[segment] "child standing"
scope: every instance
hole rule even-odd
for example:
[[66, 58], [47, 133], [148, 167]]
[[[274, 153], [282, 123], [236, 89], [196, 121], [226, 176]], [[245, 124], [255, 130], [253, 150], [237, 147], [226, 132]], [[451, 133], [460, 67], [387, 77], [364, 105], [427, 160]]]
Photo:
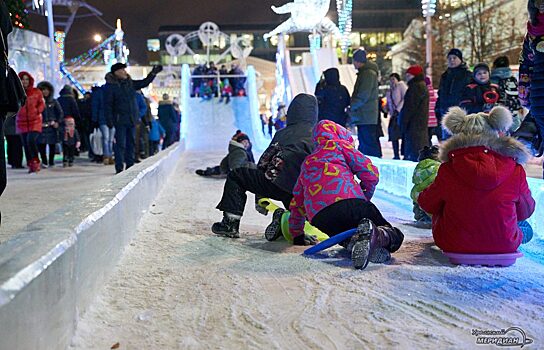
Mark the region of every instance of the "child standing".
[[498, 102], [499, 100], [498, 86], [490, 83], [490, 69], [488, 65], [484, 63], [479, 63], [475, 65], [473, 73], [473, 82], [465, 87], [462, 96], [461, 101], [459, 106], [464, 109], [469, 113], [489, 112]]
[[75, 127], [75, 122], [73, 118], [69, 117], [64, 119], [64, 124], [63, 147], [63, 167], [67, 166], [71, 167], [73, 166], [74, 158], [76, 151], [80, 146], [80, 137], [78, 132]]
[[156, 154], [159, 150], [160, 140], [165, 138], [166, 134], [165, 130], [156, 118], [152, 117], [149, 136], [149, 152], [150, 156]]
[[[313, 138], [316, 148], [304, 161], [296, 184], [293, 191], [293, 198], [290, 205], [289, 229], [297, 246], [312, 243], [305, 241], [304, 230], [304, 223], [307, 218], [312, 225], [328, 235], [332, 236], [357, 227], [357, 232], [350, 240], [344, 241], [342, 245], [350, 250], [354, 268], [364, 269], [370, 261], [375, 263], [384, 262], [390, 259], [390, 253], [397, 251], [400, 247], [404, 237], [400, 230], [391, 226], [384, 218], [376, 206], [370, 202], [378, 181], [378, 171], [371, 161], [354, 147], [353, 139], [345, 128], [329, 120], [321, 120], [314, 129]], [[359, 185], [355, 180], [354, 174], [362, 181]]]
[[413, 207], [414, 217], [418, 224], [423, 225], [431, 225], [431, 217], [421, 209], [417, 202], [417, 199], [420, 193], [432, 184], [437, 174], [440, 163], [438, 160], [439, 148], [435, 146], [430, 147], [426, 146], [420, 151], [418, 159], [419, 162], [414, 171], [412, 179], [413, 187], [410, 195], [413, 201]]
[[526, 147], [512, 137], [499, 135], [509, 129], [512, 123], [512, 116], [505, 107], [494, 107], [489, 114], [482, 113], [467, 115], [461, 108], [453, 107], [444, 118], [443, 125], [454, 136], [442, 145], [440, 156], [442, 162], [434, 183], [419, 195], [418, 202], [423, 210], [432, 215], [432, 228], [435, 244], [445, 252], [484, 254], [514, 253], [520, 244], [529, 240], [532, 236], [532, 230], [526, 222], [517, 223], [530, 217], [535, 209], [535, 202], [528, 187], [525, 170], [522, 165], [529, 159], [529, 153]]

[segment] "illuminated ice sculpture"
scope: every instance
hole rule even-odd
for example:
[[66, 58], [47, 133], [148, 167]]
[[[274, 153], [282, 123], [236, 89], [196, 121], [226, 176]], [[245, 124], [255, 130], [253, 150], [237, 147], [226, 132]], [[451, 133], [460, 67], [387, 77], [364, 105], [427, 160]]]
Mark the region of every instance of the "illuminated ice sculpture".
[[287, 34], [297, 32], [313, 32], [318, 26], [328, 27], [332, 24], [336, 27], [332, 21], [326, 17], [328, 11], [330, 6], [330, 0], [296, 0], [279, 7], [271, 6], [272, 10], [278, 14], [286, 14], [290, 13], [291, 17], [279, 25], [272, 31], [264, 35], [265, 40], [266, 39], [279, 34]]

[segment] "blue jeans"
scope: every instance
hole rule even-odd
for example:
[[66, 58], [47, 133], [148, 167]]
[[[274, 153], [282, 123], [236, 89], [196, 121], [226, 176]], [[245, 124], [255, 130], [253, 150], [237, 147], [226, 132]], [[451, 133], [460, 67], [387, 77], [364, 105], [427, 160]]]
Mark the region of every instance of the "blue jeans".
[[110, 128], [106, 125], [104, 124], [99, 126], [100, 131], [102, 135], [103, 155], [105, 157], [111, 157], [112, 153], [113, 141], [115, 133], [115, 129], [114, 127]]
[[114, 146], [115, 158], [115, 163], [116, 173], [122, 172], [125, 168], [125, 163], [127, 169], [134, 165], [135, 149], [134, 151], [136, 129], [134, 125], [118, 125], [115, 129], [115, 142]]

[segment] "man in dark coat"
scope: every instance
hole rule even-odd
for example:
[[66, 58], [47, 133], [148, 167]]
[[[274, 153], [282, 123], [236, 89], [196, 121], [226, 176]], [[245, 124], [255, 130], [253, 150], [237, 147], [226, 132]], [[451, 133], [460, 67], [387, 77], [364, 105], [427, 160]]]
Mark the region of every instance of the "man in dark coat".
[[136, 124], [139, 120], [138, 110], [136, 98], [136, 91], [147, 87], [153, 80], [158, 73], [162, 70], [162, 66], [154, 66], [151, 72], [145, 79], [139, 80], [133, 80], [125, 70], [127, 66], [122, 63], [117, 63], [111, 66], [110, 72], [105, 76], [107, 81], [104, 98], [105, 114], [106, 120], [115, 126], [115, 146], [114, 144], [116, 174], [124, 170], [126, 164], [126, 169], [130, 168], [134, 163], [134, 153]]
[[292, 101], [287, 112], [287, 126], [276, 133], [269, 146], [260, 158], [257, 169], [245, 168], [235, 169], [228, 174], [221, 200], [217, 207], [223, 214], [223, 220], [213, 224], [212, 229], [214, 233], [233, 238], [239, 238], [239, 228], [240, 220], [244, 210], [247, 198], [246, 192], [250, 192], [260, 196], [280, 200], [287, 209], [292, 198], [292, 191], [300, 172], [300, 167], [306, 156], [310, 154], [314, 147], [312, 140], [312, 132], [317, 120], [318, 107], [316, 97], [306, 94], [299, 94]]
[[429, 95], [427, 87], [425, 83], [423, 68], [416, 65], [410, 67], [406, 73], [406, 80], [408, 83], [408, 89], [405, 96], [402, 110], [399, 118], [400, 122], [401, 132], [404, 136], [403, 141], [405, 145], [404, 152], [405, 160], [417, 161], [419, 152], [424, 146], [428, 145], [428, 133], [429, 103]]
[[353, 63], [358, 72], [351, 100], [351, 111], [350, 109], [351, 124], [356, 125], [358, 133], [359, 149], [365, 155], [370, 156], [381, 157], [382, 153], [379, 141], [378, 130], [379, 108], [378, 67], [375, 63], [368, 61], [364, 50], [358, 49], [353, 55]]
[[327, 119], [345, 127], [347, 120], [347, 115], [346, 110], [350, 104], [350, 96], [346, 87], [340, 83], [340, 78], [338, 68], [329, 68], [323, 72], [324, 78], [316, 87], [315, 95], [318, 101], [319, 110], [318, 119], [321, 120]]
[[[441, 119], [448, 111], [450, 107], [459, 105], [463, 91], [467, 85], [471, 83], [472, 79], [472, 74], [463, 61], [462, 52], [458, 49], [454, 48], [449, 51], [447, 58], [448, 62], [448, 69], [442, 74], [438, 91], [438, 96], [435, 108], [435, 113], [439, 124], [441, 123]], [[450, 137], [444, 129], [442, 133], [442, 138], [445, 140]]]
[[[10, 15], [6, 5], [4, 1], [0, 1], [0, 34], [2, 37], [0, 51], [0, 70], [5, 73], [5, 63], [4, 58], [8, 55], [7, 38], [8, 34], [12, 31], [12, 27]], [[0, 111], [0, 195], [2, 194], [7, 184], [6, 169], [6, 163], [4, 145], [4, 122], [6, 117], [5, 113]], [[0, 74], [0, 103], [3, 103], [7, 102], [6, 79], [5, 74]], [[0, 218], [0, 224], [1, 222], [1, 216]]]

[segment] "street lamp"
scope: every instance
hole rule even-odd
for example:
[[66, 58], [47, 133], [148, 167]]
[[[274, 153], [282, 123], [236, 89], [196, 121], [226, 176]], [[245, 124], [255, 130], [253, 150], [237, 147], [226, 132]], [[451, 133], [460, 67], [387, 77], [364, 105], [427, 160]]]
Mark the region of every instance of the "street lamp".
[[432, 30], [431, 17], [435, 15], [436, 9], [436, 0], [421, 0], [423, 17], [425, 17], [426, 43], [426, 73], [428, 76], [432, 76]]
[[96, 34], [93, 36], [93, 40], [98, 43], [102, 42], [102, 38], [100, 34]]

